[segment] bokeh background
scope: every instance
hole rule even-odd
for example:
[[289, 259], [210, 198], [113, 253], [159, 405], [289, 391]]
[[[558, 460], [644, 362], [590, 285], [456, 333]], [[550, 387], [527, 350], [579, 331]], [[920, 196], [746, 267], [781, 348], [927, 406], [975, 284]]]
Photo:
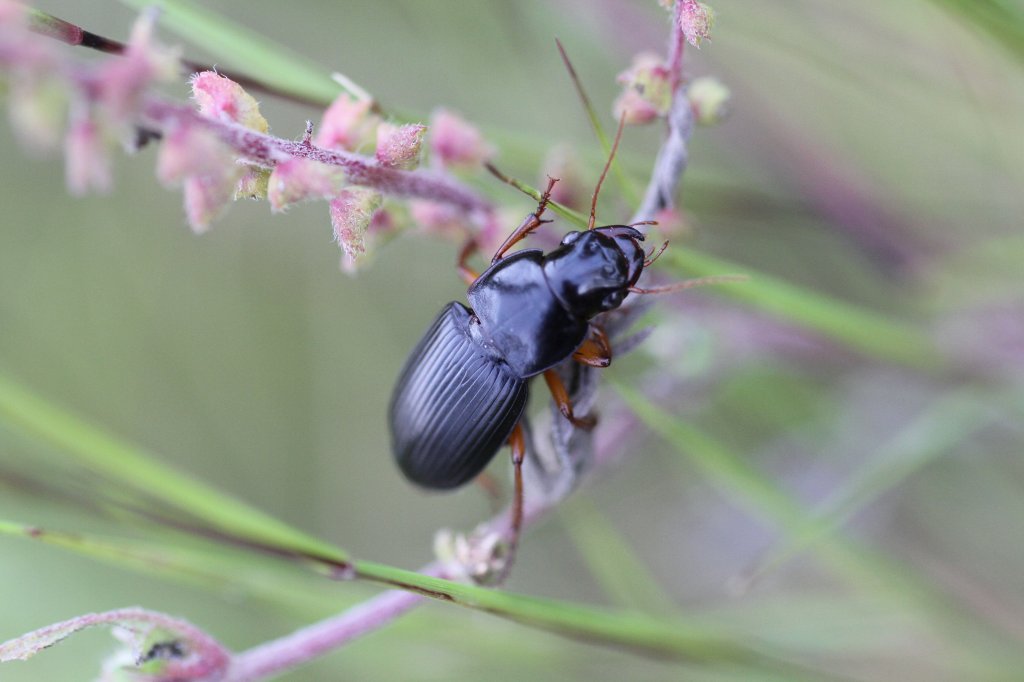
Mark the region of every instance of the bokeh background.
[[[700, 249], [908, 324], [945, 358], [930, 370], [871, 358], [709, 290], [664, 303], [648, 349], [609, 371], [639, 391], [658, 390], [660, 407], [715, 438], [756, 472], [806, 517], [830, 520], [795, 553], [784, 523], [639, 425], [622, 465], [593, 483], [525, 538], [510, 590], [617, 607], [658, 603], [788, 646], [823, 669], [823, 678], [926, 680], [1020, 679], [1024, 624], [1024, 465], [1021, 460], [1024, 357], [1024, 12], [1013, 2], [716, 1], [713, 40], [685, 55], [689, 74], [717, 76], [733, 90], [732, 116], [720, 126], [697, 130], [681, 197], [692, 230], [671, 247]], [[111, 196], [69, 198], [60, 160], [31, 158], [18, 147], [6, 122], [0, 129], [0, 371], [49, 399], [159, 454], [164, 461], [367, 559], [412, 568], [430, 560], [433, 532], [443, 526], [467, 528], [489, 515], [488, 500], [474, 487], [449, 495], [424, 495], [403, 482], [389, 458], [384, 417], [390, 386], [407, 353], [441, 304], [462, 297], [451, 243], [411, 234], [388, 245], [358, 278], [340, 272], [324, 204], [302, 205], [273, 217], [264, 203], [239, 203], [207, 234], [197, 238], [185, 225], [179, 194], [162, 189], [153, 177], [154, 150], [118, 159]], [[360, 83], [388, 107], [425, 120], [438, 105], [455, 109], [483, 128], [505, 170], [535, 182], [543, 157], [560, 142], [575, 148], [593, 182], [604, 158], [553, 46], [561, 38], [607, 127], [618, 74], [639, 50], [664, 48], [668, 15], [654, 2], [619, 0], [245, 3], [222, 0], [204, 4]], [[278, 636], [373, 592], [362, 586], [331, 584], [258, 558], [252, 570], [294, 595], [283, 601], [133, 572], [16, 538], [0, 538], [0, 640], [81, 613], [137, 604], [187, 617], [238, 650]], [[293, 680], [592, 679], [751, 679], [725, 668], [681, 665], [567, 640], [457, 607], [429, 603], [409, 617], [283, 679]], [[118, 522], [81, 514], [8, 476], [0, 480], [0, 517], [64, 529], [124, 533]], [[110, 636], [88, 632], [27, 663], [2, 666], [5, 681], [91, 679]], [[36, 5], [108, 37], [125, 38], [135, 12], [115, 2], [52, 1]], [[45, 453], [0, 424], [0, 469], [41, 480], [61, 476]], [[663, 130], [656, 127], [626, 131], [619, 158], [629, 176], [644, 182]], [[263, 97], [263, 110], [276, 134], [293, 138], [317, 112]], [[479, 176], [471, 181], [497, 201], [530, 212], [531, 201]], [[651, 578], [634, 573], [617, 583], [607, 557], [625, 551]], [[879, 559], [853, 565], [834, 549], [837, 536]], [[604, 205], [620, 219], [631, 212], [612, 187]], [[201, 49], [185, 46], [189, 58], [208, 59]]]

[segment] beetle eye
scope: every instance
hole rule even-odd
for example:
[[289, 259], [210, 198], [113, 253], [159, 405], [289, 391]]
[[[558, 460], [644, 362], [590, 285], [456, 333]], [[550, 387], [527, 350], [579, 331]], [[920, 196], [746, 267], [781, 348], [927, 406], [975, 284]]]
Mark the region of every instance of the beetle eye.
[[607, 278], [611, 278], [615, 276], [616, 272], [616, 268], [611, 264], [605, 264], [602, 269], [602, 275]]
[[569, 245], [575, 242], [579, 237], [581, 233], [577, 231], [571, 231], [564, 236], [561, 242], [561, 245]]

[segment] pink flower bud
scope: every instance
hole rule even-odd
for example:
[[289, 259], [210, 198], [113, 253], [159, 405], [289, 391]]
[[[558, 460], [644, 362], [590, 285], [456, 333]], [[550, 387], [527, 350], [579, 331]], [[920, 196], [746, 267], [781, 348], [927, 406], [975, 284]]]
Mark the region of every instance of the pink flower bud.
[[625, 125], [641, 125], [650, 123], [659, 118], [661, 114], [658, 109], [633, 88], [626, 88], [613, 104], [613, 114], [616, 119], [624, 118]]
[[376, 157], [379, 163], [384, 166], [406, 169], [414, 168], [418, 163], [420, 149], [426, 126], [415, 124], [398, 126], [387, 123], [381, 123], [377, 129], [377, 138]]
[[123, 54], [106, 60], [97, 70], [98, 99], [112, 124], [119, 127], [128, 126], [138, 106], [139, 99], [146, 90], [157, 83], [176, 79], [180, 70], [179, 51], [166, 48], [155, 42], [153, 35], [157, 13], [152, 10], [142, 14], [133, 26], [130, 39]]
[[345, 179], [344, 171], [337, 167], [329, 166], [309, 159], [299, 158], [292, 158], [278, 163], [269, 177], [267, 195], [273, 211], [278, 212], [299, 201], [310, 199], [325, 199], [334, 196], [344, 183]]
[[315, 144], [322, 147], [352, 151], [373, 140], [373, 132], [379, 122], [379, 118], [371, 113], [371, 100], [356, 100], [346, 93], [341, 93], [325, 112], [314, 139]]
[[239, 181], [246, 169], [236, 164], [232, 151], [211, 132], [197, 125], [180, 125], [167, 133], [160, 147], [157, 163], [157, 177], [164, 185], [183, 184], [185, 212], [190, 226], [196, 234], [205, 232], [211, 223], [223, 213], [234, 198]]
[[373, 215], [367, 234], [370, 236], [383, 237], [394, 234], [397, 230], [398, 226], [392, 213], [385, 209], [378, 209]]
[[613, 108], [616, 119], [625, 116], [627, 124], [645, 124], [665, 115], [671, 106], [672, 92], [671, 73], [659, 56], [649, 53], [642, 53], [635, 56], [631, 67], [619, 75], [617, 80], [625, 86], [623, 92], [614, 104]]
[[347, 187], [339, 192], [330, 203], [330, 215], [335, 236], [344, 252], [343, 266], [347, 269], [354, 268], [359, 260], [366, 252], [365, 238], [373, 216], [382, 203], [382, 196], [375, 190], [362, 187]]
[[66, 180], [70, 194], [81, 196], [91, 191], [108, 192], [112, 184], [111, 175], [110, 143], [95, 120], [86, 115], [79, 115], [71, 122], [65, 142]]
[[19, 139], [28, 149], [36, 151], [47, 151], [58, 147], [64, 130], [68, 96], [66, 83], [57, 77], [40, 76], [39, 78], [17, 78], [10, 81], [9, 104], [12, 125], [19, 134]]
[[687, 95], [693, 109], [697, 122], [702, 125], [712, 125], [720, 122], [728, 115], [731, 93], [727, 87], [714, 77], [702, 77], [692, 80], [687, 89]]
[[268, 169], [250, 166], [246, 170], [237, 184], [234, 199], [236, 200], [245, 198], [250, 199], [263, 199], [267, 198], [269, 186], [269, 179], [272, 172]]
[[696, 0], [679, 0], [679, 27], [687, 41], [692, 45], [699, 48], [701, 41], [708, 38], [714, 21], [714, 14], [710, 7]]
[[191, 82], [194, 99], [201, 113], [210, 118], [225, 122], [234, 122], [256, 131], [266, 133], [270, 127], [260, 112], [258, 102], [235, 82], [212, 71], [206, 71], [193, 75]]
[[442, 165], [471, 167], [480, 165], [493, 155], [493, 148], [485, 142], [479, 130], [454, 113], [441, 109], [434, 113], [430, 127], [430, 145], [432, 154]]
[[233, 153], [210, 131], [197, 125], [180, 125], [167, 132], [159, 148], [156, 171], [158, 179], [165, 185], [175, 185], [191, 175], [213, 175], [236, 172]]
[[183, 185], [185, 211], [190, 226], [195, 233], [201, 234], [207, 231], [211, 223], [222, 215], [234, 198], [238, 177], [237, 173], [233, 175], [218, 174], [206, 175], [192, 175], [186, 178]]

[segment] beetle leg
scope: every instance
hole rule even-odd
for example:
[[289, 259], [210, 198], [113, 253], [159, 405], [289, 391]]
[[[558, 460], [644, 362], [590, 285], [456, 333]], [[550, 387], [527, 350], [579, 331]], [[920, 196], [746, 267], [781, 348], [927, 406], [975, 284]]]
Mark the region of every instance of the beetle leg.
[[465, 281], [467, 285], [471, 285], [480, 275], [468, 265], [468, 261], [474, 252], [478, 250], [479, 246], [474, 237], [470, 236], [464, 244], [459, 253], [456, 267], [461, 278]]
[[503, 583], [508, 576], [515, 558], [523, 522], [524, 510], [524, 496], [522, 467], [525, 455], [525, 435], [521, 424], [516, 424], [508, 440], [511, 450], [511, 456], [514, 472], [514, 488], [512, 508], [511, 531], [506, 558], [497, 580], [498, 585]]
[[612, 349], [607, 336], [602, 328], [591, 324], [586, 341], [573, 353], [573, 359], [582, 364], [599, 368], [604, 368], [610, 365], [612, 357]]
[[551, 393], [562, 414], [576, 427], [586, 430], [592, 429], [596, 424], [596, 418], [592, 416], [580, 417], [576, 417], [573, 412], [573, 407], [566, 388], [561, 378], [554, 369], [549, 369], [544, 372], [544, 378]]
[[540, 219], [549, 202], [551, 192], [558, 179], [549, 177], [547, 187], [542, 195], [536, 211], [525, 218], [522, 224], [513, 231], [493, 256], [491, 263], [499, 261], [510, 248], [533, 232], [543, 224], [552, 221]]

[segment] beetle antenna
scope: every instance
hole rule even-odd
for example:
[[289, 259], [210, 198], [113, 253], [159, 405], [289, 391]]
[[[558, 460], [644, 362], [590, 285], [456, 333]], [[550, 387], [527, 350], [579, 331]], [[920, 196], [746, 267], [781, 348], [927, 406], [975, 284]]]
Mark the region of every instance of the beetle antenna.
[[658, 225], [658, 221], [654, 220], [647, 220], [631, 223], [627, 226], [634, 227], [648, 225]]
[[750, 280], [749, 276], [740, 274], [733, 274], [731, 275], [719, 275], [685, 280], [674, 284], [658, 287], [645, 288], [635, 287], [629, 287], [629, 292], [637, 294], [659, 294], [672, 293], [693, 288], [711, 285], [730, 283], [745, 282]]
[[596, 206], [600, 190], [614, 158], [623, 132], [625, 120], [625, 112], [620, 118], [615, 138], [607, 161], [600, 176], [594, 191], [588, 227], [588, 231], [594, 229], [596, 218]]
[[667, 248], [670, 243], [666, 240], [661, 246], [656, 254], [653, 246], [651, 250], [647, 255], [647, 257], [644, 262], [644, 268], [648, 267], [654, 263], [664, 252]]

